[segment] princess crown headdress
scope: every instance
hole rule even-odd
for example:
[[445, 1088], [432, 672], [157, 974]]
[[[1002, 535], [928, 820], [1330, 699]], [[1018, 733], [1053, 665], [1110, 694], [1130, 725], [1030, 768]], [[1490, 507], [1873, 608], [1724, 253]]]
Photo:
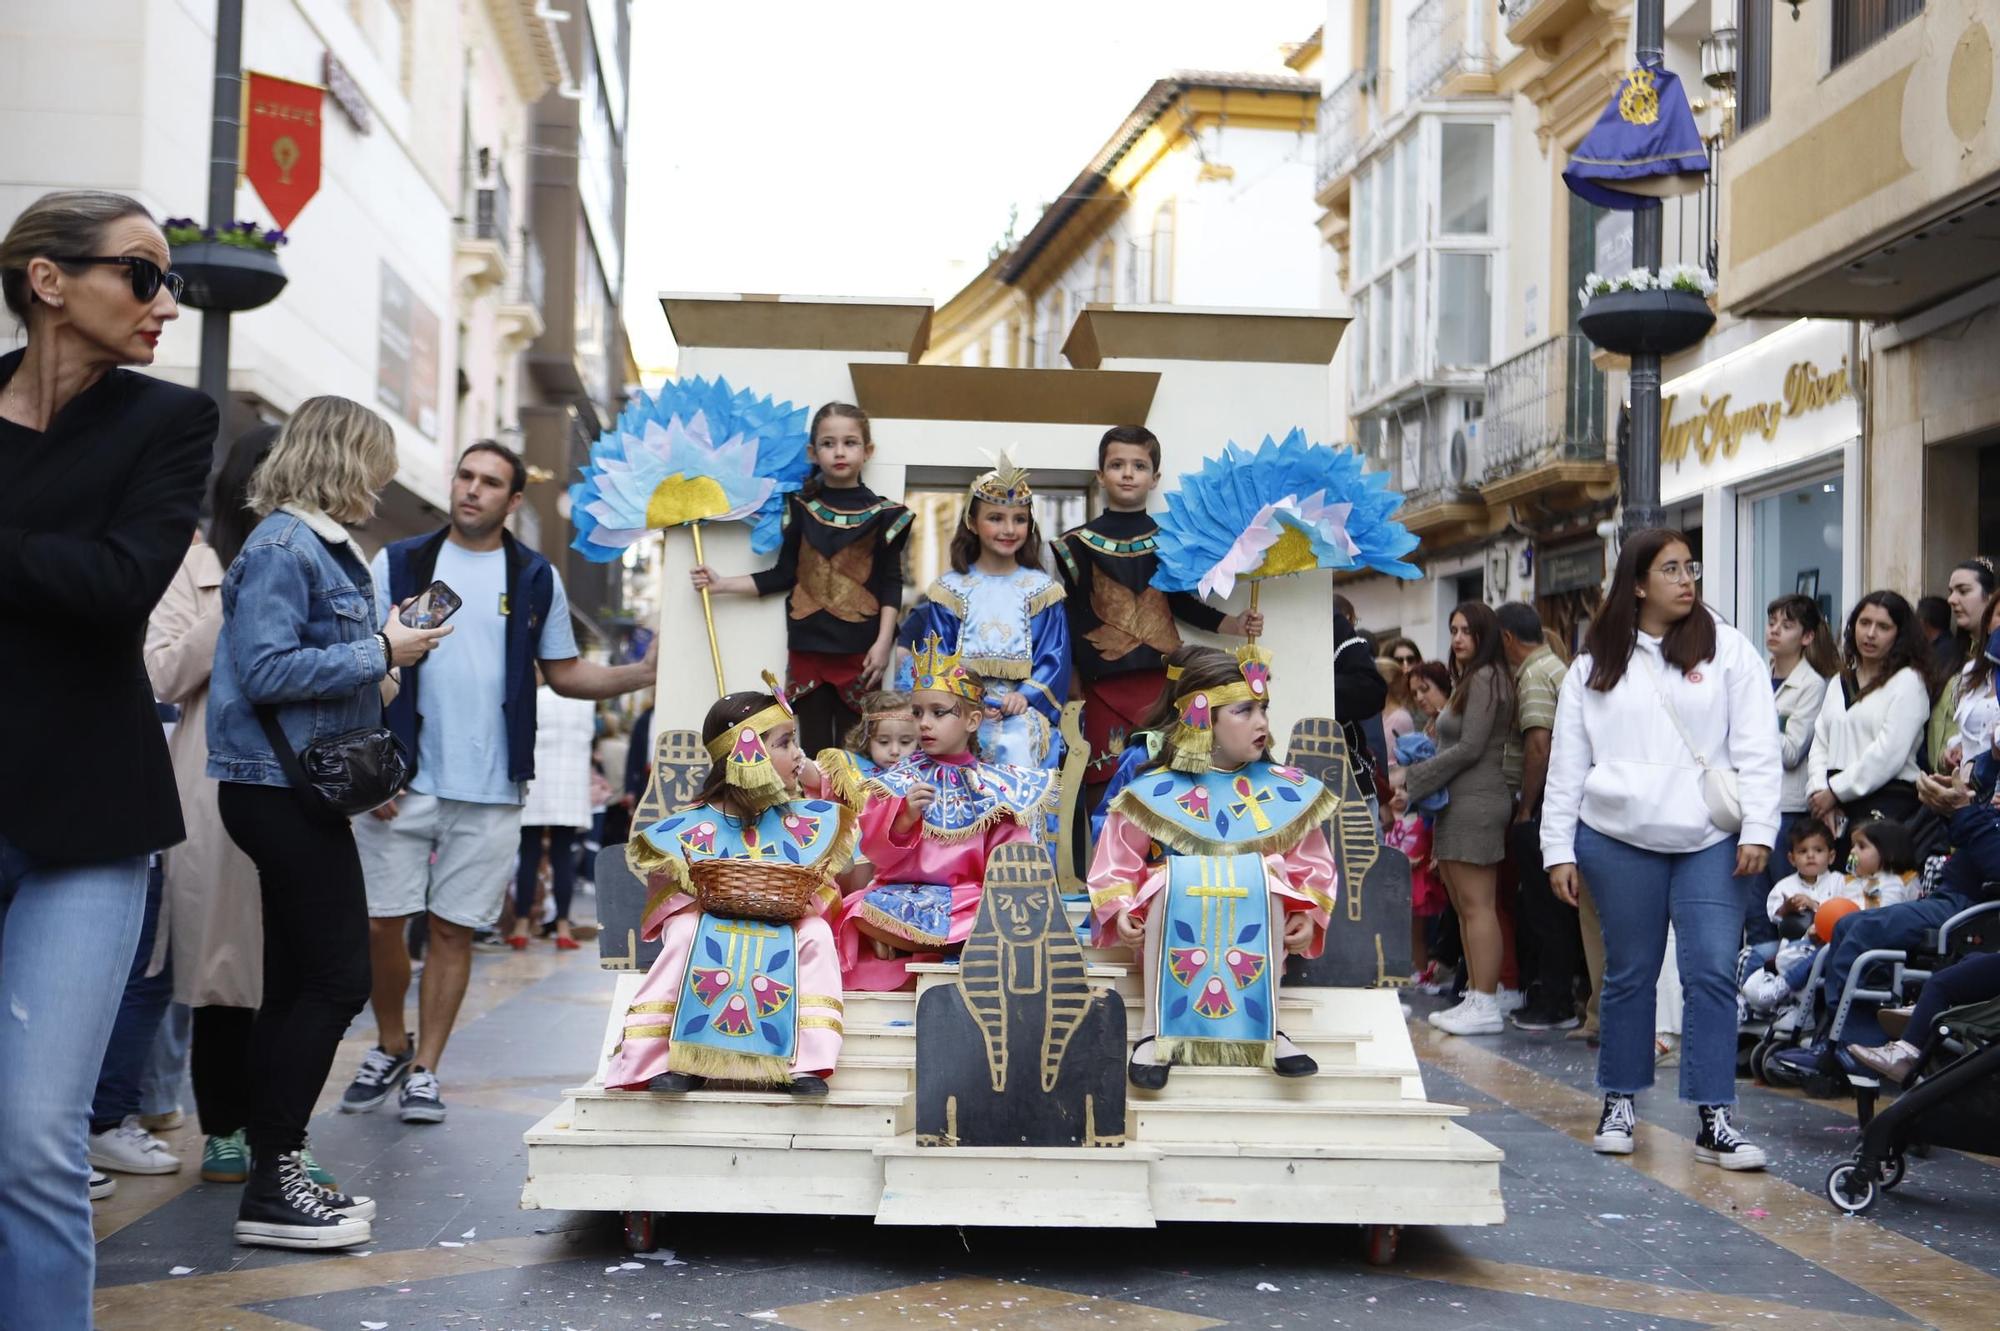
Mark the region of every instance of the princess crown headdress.
[[960, 653], [944, 651], [939, 634], [931, 633], [914, 656], [914, 680], [911, 691], [943, 691], [975, 704], [983, 702], [983, 690], [979, 681], [962, 666]]
[[972, 500], [978, 500], [1001, 507], [1026, 507], [1032, 502], [1033, 494], [1028, 472], [1014, 463], [1010, 449], [1003, 448], [997, 458], [995, 467], [978, 477], [969, 488], [964, 521], [969, 527], [972, 522]]
[[796, 717], [783, 685], [768, 669], [761, 676], [776, 701], [709, 741], [705, 748], [713, 761], [725, 763], [725, 782], [739, 792], [747, 803], [759, 811], [788, 800], [792, 793], [771, 762], [762, 738], [764, 733]]
[[1213, 717], [1217, 710], [1244, 701], [1269, 701], [1271, 653], [1256, 644], [1245, 644], [1234, 651], [1241, 679], [1209, 687], [1182, 687], [1180, 667], [1168, 666], [1168, 683], [1176, 689], [1175, 704], [1179, 717], [1169, 737], [1174, 751], [1170, 765], [1176, 770], [1197, 775], [1211, 771], [1213, 750]]

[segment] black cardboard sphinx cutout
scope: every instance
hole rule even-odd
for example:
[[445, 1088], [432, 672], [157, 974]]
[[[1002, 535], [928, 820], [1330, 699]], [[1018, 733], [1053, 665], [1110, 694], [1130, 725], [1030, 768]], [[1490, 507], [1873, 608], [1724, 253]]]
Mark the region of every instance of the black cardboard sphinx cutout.
[[1290, 956], [1285, 973], [1286, 985], [1365, 987], [1399, 983], [1410, 973], [1411, 876], [1408, 859], [1399, 851], [1382, 843], [1380, 828], [1359, 787], [1339, 724], [1326, 717], [1299, 719], [1291, 733], [1286, 761], [1339, 793], [1340, 805], [1325, 829], [1335, 855], [1339, 878], [1335, 907], [1321, 956], [1312, 959]]
[[1118, 993], [1088, 988], [1085, 960], [1057, 892], [1054, 872], [1040, 844], [1012, 843], [997, 848], [988, 863], [977, 920], [962, 952], [958, 980], [924, 993], [917, 1006], [917, 1143], [922, 1146], [1116, 1146], [1125, 1142], [1126, 1007]]

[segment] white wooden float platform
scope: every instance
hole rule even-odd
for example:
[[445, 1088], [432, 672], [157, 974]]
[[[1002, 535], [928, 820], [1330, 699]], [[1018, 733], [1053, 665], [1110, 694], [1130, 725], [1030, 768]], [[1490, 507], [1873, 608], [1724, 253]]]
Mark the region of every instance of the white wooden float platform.
[[[640, 976], [627, 973], [616, 987], [596, 1078], [574, 1089], [524, 1136], [530, 1157], [523, 1207], [627, 1212], [866, 1215], [885, 1225], [986, 1225], [1144, 1228], [1171, 1221], [1305, 1222], [1375, 1225], [1493, 1225], [1505, 1220], [1498, 1178], [1503, 1153], [1455, 1121], [1465, 1109], [1429, 1100], [1394, 991], [1292, 987], [1281, 992], [1279, 1025], [1321, 1064], [1316, 1077], [1284, 1080], [1262, 1070], [1176, 1067], [1159, 1093], [1129, 1089], [1126, 1144], [1091, 1148], [921, 1148], [915, 1141], [915, 993], [847, 995], [843, 1060], [824, 1099], [725, 1088], [670, 1095], [605, 1090], [601, 1074]], [[1125, 995], [1130, 1029], [1138, 1025], [1136, 980], [1121, 949], [1091, 950], [1090, 982]], [[954, 967], [918, 967], [920, 990], [952, 980]]]

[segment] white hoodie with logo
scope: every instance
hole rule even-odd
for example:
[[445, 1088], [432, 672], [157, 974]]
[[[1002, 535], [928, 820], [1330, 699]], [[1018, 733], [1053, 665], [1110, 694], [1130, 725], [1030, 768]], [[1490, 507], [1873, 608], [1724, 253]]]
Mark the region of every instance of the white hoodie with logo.
[[1574, 863], [1577, 823], [1642, 850], [1685, 854], [1714, 845], [1731, 835], [1712, 822], [1701, 788], [1701, 768], [1664, 708], [1662, 690], [1670, 698], [1681, 722], [1713, 768], [1735, 768], [1743, 813], [1739, 844], [1771, 847], [1776, 841], [1782, 764], [1780, 742], [1766, 663], [1740, 632], [1718, 621], [1715, 654], [1684, 675], [1660, 656], [1660, 639], [1637, 633], [1634, 655], [1618, 684], [1606, 693], [1588, 688], [1592, 659], [1587, 652], [1573, 661], [1560, 691], [1543, 805], [1541, 843], [1546, 866]]

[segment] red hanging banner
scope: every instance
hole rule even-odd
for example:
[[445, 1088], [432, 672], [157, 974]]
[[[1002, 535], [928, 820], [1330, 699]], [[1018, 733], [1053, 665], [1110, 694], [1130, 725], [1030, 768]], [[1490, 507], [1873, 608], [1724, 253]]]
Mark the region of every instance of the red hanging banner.
[[321, 181], [323, 88], [316, 85], [245, 71], [242, 158], [244, 174], [271, 212], [274, 227], [286, 230], [318, 190]]

